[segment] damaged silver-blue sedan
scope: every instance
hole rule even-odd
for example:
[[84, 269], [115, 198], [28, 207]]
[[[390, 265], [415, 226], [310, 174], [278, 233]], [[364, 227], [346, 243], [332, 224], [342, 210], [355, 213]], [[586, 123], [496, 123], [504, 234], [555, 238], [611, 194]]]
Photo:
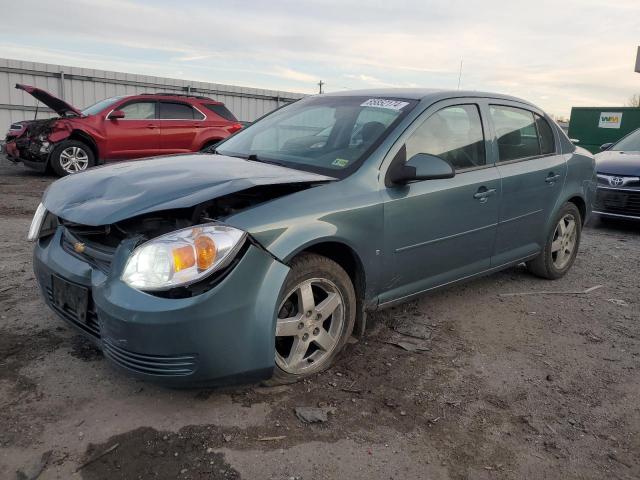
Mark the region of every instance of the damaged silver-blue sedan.
[[29, 238], [35, 242], [34, 271], [48, 307], [95, 342], [114, 364], [140, 376], [172, 385], [210, 385], [242, 381], [291, 382], [328, 368], [353, 334], [363, 332], [367, 311], [388, 307], [434, 289], [525, 262], [534, 274], [551, 279], [562, 277], [575, 261], [583, 223], [590, 212], [595, 189], [594, 157], [574, 145], [546, 114], [528, 102], [504, 95], [426, 90], [378, 90], [311, 96], [276, 111], [220, 144], [210, 153], [113, 164], [58, 180], [47, 190], [32, 222]]

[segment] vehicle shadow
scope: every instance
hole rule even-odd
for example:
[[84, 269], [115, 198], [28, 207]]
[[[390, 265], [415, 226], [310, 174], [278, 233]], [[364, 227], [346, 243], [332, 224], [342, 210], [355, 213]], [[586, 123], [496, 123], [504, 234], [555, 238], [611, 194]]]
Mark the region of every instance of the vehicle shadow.
[[640, 221], [638, 220], [621, 219], [611, 218], [606, 218], [595, 215], [589, 219], [586, 225], [586, 228], [590, 228], [596, 230], [603, 230], [615, 234], [616, 232], [621, 233], [635, 234], [640, 233]]

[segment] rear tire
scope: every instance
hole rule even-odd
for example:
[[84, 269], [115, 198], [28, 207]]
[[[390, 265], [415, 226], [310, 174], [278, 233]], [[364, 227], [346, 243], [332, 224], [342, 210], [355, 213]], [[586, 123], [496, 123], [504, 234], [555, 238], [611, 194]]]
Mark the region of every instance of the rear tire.
[[544, 249], [539, 256], [527, 263], [528, 270], [538, 277], [549, 279], [557, 279], [562, 277], [566, 274], [573, 264], [579, 248], [582, 226], [582, 220], [580, 212], [575, 204], [567, 201], [558, 213], [547, 237]]
[[83, 142], [75, 140], [65, 140], [56, 145], [51, 154], [50, 159], [50, 165], [54, 172], [60, 177], [81, 172], [95, 165], [95, 157], [92, 150]]
[[356, 314], [356, 298], [354, 288], [349, 276], [337, 263], [323, 256], [305, 253], [294, 259], [278, 303], [276, 334], [275, 370], [272, 378], [264, 383], [269, 386], [293, 383], [329, 368], [346, 344], [353, 331]]

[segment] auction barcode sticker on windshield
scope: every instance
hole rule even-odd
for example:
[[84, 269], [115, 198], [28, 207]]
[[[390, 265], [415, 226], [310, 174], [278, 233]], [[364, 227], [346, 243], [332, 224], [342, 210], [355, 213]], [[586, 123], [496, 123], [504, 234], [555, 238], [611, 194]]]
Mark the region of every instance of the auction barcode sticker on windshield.
[[381, 99], [369, 99], [364, 102], [359, 106], [366, 107], [373, 107], [390, 109], [395, 110], [400, 110], [410, 103], [397, 100]]

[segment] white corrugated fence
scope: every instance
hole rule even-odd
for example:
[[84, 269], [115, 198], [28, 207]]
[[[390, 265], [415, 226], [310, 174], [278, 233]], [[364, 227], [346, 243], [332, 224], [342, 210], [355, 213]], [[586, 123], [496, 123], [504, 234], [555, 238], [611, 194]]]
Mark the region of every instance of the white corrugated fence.
[[[36, 86], [60, 97], [75, 107], [84, 108], [108, 97], [130, 94], [167, 92], [176, 93], [189, 93], [206, 96], [222, 102], [242, 121], [252, 121], [282, 105], [303, 98], [303, 94], [211, 83], [99, 70], [6, 59], [0, 58], [0, 132], [4, 131], [12, 122], [34, 118], [36, 111], [36, 100], [27, 93], [13, 88], [18, 83]], [[47, 118], [53, 116], [52, 112], [40, 105], [37, 118]]]

